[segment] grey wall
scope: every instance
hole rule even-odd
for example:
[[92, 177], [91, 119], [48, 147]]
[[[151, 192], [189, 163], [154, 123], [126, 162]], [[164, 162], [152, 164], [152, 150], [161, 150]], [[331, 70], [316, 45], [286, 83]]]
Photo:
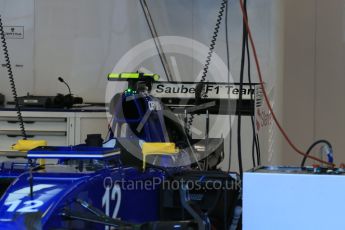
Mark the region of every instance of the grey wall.
[[[284, 127], [294, 143], [303, 150], [307, 149], [314, 139], [315, 109], [315, 97], [316, 93], [315, 84], [316, 65], [315, 67], [316, 43], [316, 13], [315, 15], [316, 4], [315, 0], [287, 0], [285, 4], [285, 63], [284, 67], [285, 71], [284, 78]], [[300, 157], [284, 142], [283, 160], [285, 164], [296, 164], [300, 161]]]
[[[345, 57], [344, 35], [345, 17], [345, 0], [290, 0], [286, 2], [286, 12], [294, 12], [286, 15], [285, 64], [284, 88], [286, 89], [284, 96], [284, 108], [285, 126], [293, 140], [299, 146], [305, 151], [313, 141], [320, 139], [325, 139], [330, 140], [334, 147], [336, 163], [341, 163], [345, 161], [345, 155], [343, 151], [345, 147], [344, 137], [345, 121], [344, 123], [345, 111], [345, 93], [344, 89], [345, 81], [345, 67], [344, 63]], [[301, 157], [298, 156], [285, 144], [284, 153], [284, 162], [291, 164], [300, 164]]]
[[315, 139], [325, 138], [331, 141], [334, 145], [335, 157], [337, 163], [345, 162], [345, 143], [344, 139], [345, 123], [345, 92], [344, 88], [345, 84], [345, 0], [337, 0], [325, 1], [317, 0], [316, 15], [317, 13], [316, 21], [317, 25], [316, 36], [316, 75], [315, 88], [316, 92], [315, 97]]

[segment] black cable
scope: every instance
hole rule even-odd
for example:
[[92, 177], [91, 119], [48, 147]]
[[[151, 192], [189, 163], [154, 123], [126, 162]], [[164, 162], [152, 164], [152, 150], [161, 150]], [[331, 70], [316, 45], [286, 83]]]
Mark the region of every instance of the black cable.
[[252, 161], [254, 169], [256, 166], [255, 148], [257, 147], [255, 139], [257, 138], [254, 136], [253, 135], [252, 146]]
[[209, 50], [208, 54], [206, 58], [206, 62], [204, 66], [200, 82], [205, 82], [211, 62], [218, 37], [221, 23], [223, 18], [227, 3], [227, 0], [223, 0], [217, 17], [217, 21], [214, 30], [210, 46], [209, 45]]
[[7, 44], [3, 25], [2, 21], [2, 17], [0, 14], [0, 32], [2, 47], [4, 53], [4, 57], [9, 78], [10, 84], [11, 89], [15, 105], [17, 112], [17, 119], [18, 117], [19, 124], [23, 139], [25, 140], [27, 139], [27, 135], [25, 129], [23, 118], [21, 111], [21, 109], [19, 105], [17, 92], [15, 83], [14, 79], [14, 75], [12, 70], [12, 66], [10, 60]]
[[[252, 153], [253, 167], [256, 167], [257, 164], [259, 164], [258, 153], [257, 137], [255, 129], [255, 125], [254, 118], [255, 117], [251, 116], [251, 122], [253, 135], [252, 146]], [[251, 71], [251, 66], [250, 55], [248, 39], [246, 39], [247, 58], [247, 63], [248, 69], [247, 69], [249, 88], [250, 86], [250, 88], [251, 93], [253, 88], [252, 86]], [[254, 99], [252, 93], [251, 96], [251, 101], [255, 100]], [[257, 153], [256, 157], [257, 159], [257, 163], [255, 160], [255, 152]]]
[[[242, 179], [243, 172], [242, 151], [242, 138], [241, 134], [242, 126], [242, 115], [241, 111], [242, 107], [243, 97], [242, 93], [243, 89], [244, 75], [245, 62], [246, 52], [246, 45], [248, 37], [248, 35], [247, 30], [243, 19], [243, 25], [242, 46], [241, 62], [240, 77], [240, 87], [239, 91], [240, 91], [239, 95], [238, 106], [239, 107], [238, 112], [238, 116], [237, 135], [238, 155], [238, 159], [239, 171]], [[248, 1], [244, 0], [244, 10], [246, 15], [244, 16], [247, 16], [247, 2]]]
[[[226, 48], [227, 66], [228, 72], [227, 81], [229, 85], [230, 83], [230, 77], [231, 73], [230, 68], [231, 68], [230, 63], [230, 57], [229, 36], [229, 12], [230, 0], [227, 3], [225, 11], [225, 32]], [[228, 211], [227, 208], [225, 208], [228, 202], [228, 195], [227, 191], [224, 191], [224, 204], [225, 204], [223, 208], [224, 229], [228, 229], [228, 225], [230, 224], [228, 215]], [[231, 169], [231, 165], [232, 149], [232, 128], [231, 117], [232, 119], [230, 112], [229, 113], [229, 124], [230, 128], [229, 133], [229, 156], [228, 169], [228, 173]], [[228, 103], [229, 109], [230, 111], [231, 102], [229, 97]], [[230, 93], [229, 96], [230, 98]]]
[[162, 46], [159, 39], [159, 36], [154, 23], [148, 6], [146, 0], [140, 0], [140, 3], [147, 23], [150, 30], [151, 36], [154, 41], [155, 46], [157, 51], [158, 52], [161, 63], [168, 81], [172, 81], [173, 75], [169, 65]]
[[[260, 165], [261, 164], [261, 160], [259, 144], [259, 139], [257, 134], [256, 134], [254, 117], [252, 115], [251, 118], [251, 122], [253, 135], [252, 152], [253, 163], [253, 167], [256, 167], [256, 165]], [[252, 84], [251, 71], [251, 63], [250, 54], [249, 43], [248, 34], [247, 37], [246, 41], [247, 61], [247, 65], [248, 69], [247, 69], [249, 88], [250, 86], [250, 91], [252, 92], [253, 88]], [[251, 100], [253, 101], [254, 99], [252, 93], [251, 95]], [[255, 150], [256, 152], [257, 163], [255, 160]], [[247, 15], [247, 20], [248, 18], [248, 13]]]
[[[253, 165], [254, 169], [257, 165], [259, 160], [257, 156], [255, 157], [255, 152], [258, 153], [257, 137], [256, 135], [254, 118], [255, 117], [251, 116], [251, 122], [253, 135], [252, 142], [252, 157]], [[246, 43], [247, 59], [247, 69], [248, 81], [250, 89], [251, 93], [253, 88], [252, 86], [251, 71], [251, 69], [250, 53], [248, 39], [246, 39]], [[252, 93], [251, 95], [251, 102], [254, 99]], [[254, 158], [257, 158], [257, 162], [256, 159]], [[248, 15], [247, 16], [248, 18]]]
[[[203, 85], [202, 83], [206, 81], [206, 79], [209, 69], [214, 52], [219, 33], [221, 23], [223, 19], [224, 14], [228, 0], [222, 0], [221, 6], [217, 16], [217, 19], [213, 34], [210, 45], [209, 46], [209, 50], [203, 70], [200, 82], [197, 84], [195, 92], [196, 103], [198, 103], [200, 99], [202, 90], [203, 90]], [[193, 124], [194, 118], [194, 114], [192, 114], [188, 120], [188, 121], [186, 125], [186, 129], [190, 131], [191, 128]]]
[[304, 156], [302, 161], [301, 163], [301, 167], [304, 167], [305, 165], [306, 160], [307, 158], [310, 154], [314, 147], [317, 146], [317, 145], [322, 143], [328, 146], [332, 152], [333, 147], [332, 149], [332, 146], [330, 142], [326, 140], [320, 140], [315, 142], [308, 148], [308, 149], [305, 156]]
[[[230, 56], [229, 37], [229, 12], [230, 0], [227, 3], [227, 5], [225, 15], [225, 33], [226, 47], [227, 65], [228, 72], [227, 81], [229, 85], [230, 83], [230, 77], [231, 73], [230, 68], [231, 70], [230, 61]], [[229, 111], [229, 124], [230, 128], [229, 133], [229, 154], [228, 171], [232, 170], [231, 169], [231, 165], [232, 149], [232, 121], [231, 119], [232, 117]], [[229, 98], [228, 103], [229, 109], [230, 111], [231, 102], [230, 98]], [[230, 93], [229, 96], [230, 97]]]
[[261, 165], [261, 149], [260, 145], [259, 136], [260, 135], [256, 134], [257, 143], [255, 144], [257, 144], [257, 148], [258, 152], [257, 153], [258, 165]]

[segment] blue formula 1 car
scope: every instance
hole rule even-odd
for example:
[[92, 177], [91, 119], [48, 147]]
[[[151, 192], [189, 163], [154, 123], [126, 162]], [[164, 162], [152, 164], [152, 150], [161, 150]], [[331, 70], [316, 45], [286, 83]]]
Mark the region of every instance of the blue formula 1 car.
[[[128, 88], [125, 92], [115, 95], [110, 105], [110, 112], [113, 116], [111, 134], [108, 142], [103, 146], [91, 146], [85, 145], [65, 147], [51, 147], [47, 146], [35, 148], [27, 153], [28, 161], [11, 160], [0, 165], [0, 229], [206, 229], [237, 229], [238, 215], [235, 211], [240, 195], [239, 181], [236, 175], [223, 172], [217, 169], [224, 157], [224, 142], [222, 138], [214, 139], [208, 137], [202, 140], [192, 139], [184, 123], [159, 99], [151, 95], [152, 85], [159, 76], [136, 73], [110, 75], [109, 80], [128, 81]], [[39, 164], [37, 159], [56, 159], [58, 163], [50, 164]], [[209, 105], [202, 105], [201, 110], [207, 110]]]

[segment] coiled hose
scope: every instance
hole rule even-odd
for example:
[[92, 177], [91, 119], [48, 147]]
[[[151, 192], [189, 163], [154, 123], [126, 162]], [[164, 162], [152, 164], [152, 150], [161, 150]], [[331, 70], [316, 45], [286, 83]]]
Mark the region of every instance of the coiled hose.
[[24, 140], [28, 139], [27, 138], [26, 132], [25, 130], [24, 123], [21, 111], [19, 104], [18, 99], [15, 82], [9, 55], [4, 29], [2, 21], [2, 17], [0, 14], [0, 36], [2, 47], [2, 49], [4, 53], [5, 64], [7, 69], [8, 74], [12, 93], [16, 108], [17, 112], [17, 116], [19, 123], [20, 129]]
[[[203, 90], [203, 85], [202, 83], [206, 81], [206, 79], [212, 59], [216, 45], [217, 40], [218, 38], [220, 27], [221, 24], [223, 19], [225, 10], [227, 6], [228, 0], [223, 0], [218, 14], [216, 23], [211, 41], [209, 48], [209, 50], [203, 70], [200, 82], [198, 83], [196, 87], [195, 94], [196, 104], [199, 104], [201, 98], [201, 94]], [[188, 120], [186, 125], [186, 129], [188, 132], [190, 136], [191, 134], [191, 127], [192, 127], [195, 116], [196, 115], [192, 114], [191, 115]]]

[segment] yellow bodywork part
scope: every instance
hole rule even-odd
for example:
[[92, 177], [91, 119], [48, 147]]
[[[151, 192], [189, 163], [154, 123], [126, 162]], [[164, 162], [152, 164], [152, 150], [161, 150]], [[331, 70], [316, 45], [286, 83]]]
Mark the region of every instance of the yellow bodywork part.
[[[26, 152], [38, 147], [43, 146], [47, 146], [47, 141], [45, 140], [18, 140], [16, 144], [12, 146], [12, 149], [17, 151]], [[40, 159], [38, 160], [40, 165], [44, 165], [45, 164], [45, 160], [44, 159]]]
[[35, 148], [42, 146], [47, 146], [47, 141], [43, 140], [18, 140], [16, 144], [12, 146], [13, 151], [14, 150], [26, 152]]
[[142, 147], [143, 159], [143, 168], [145, 171], [146, 165], [146, 157], [151, 155], [155, 155], [170, 156], [178, 153], [179, 151], [178, 147], [177, 149], [175, 143], [153, 143], [145, 142], [147, 143], [143, 143]]

